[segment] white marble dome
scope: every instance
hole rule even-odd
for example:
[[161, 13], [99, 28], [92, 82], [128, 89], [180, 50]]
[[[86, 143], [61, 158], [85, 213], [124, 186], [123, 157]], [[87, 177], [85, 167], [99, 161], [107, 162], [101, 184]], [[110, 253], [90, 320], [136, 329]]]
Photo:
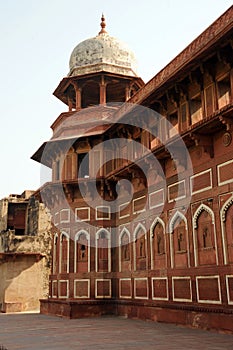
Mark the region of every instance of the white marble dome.
[[133, 52], [129, 49], [127, 45], [119, 40], [109, 35], [105, 30], [105, 20], [102, 15], [101, 31], [97, 36], [86, 40], [78, 44], [74, 49], [70, 57], [69, 66], [70, 69], [69, 76], [77, 76], [85, 74], [94, 73], [102, 71], [119, 74], [130, 76], [137, 76], [136, 71], [136, 60]]

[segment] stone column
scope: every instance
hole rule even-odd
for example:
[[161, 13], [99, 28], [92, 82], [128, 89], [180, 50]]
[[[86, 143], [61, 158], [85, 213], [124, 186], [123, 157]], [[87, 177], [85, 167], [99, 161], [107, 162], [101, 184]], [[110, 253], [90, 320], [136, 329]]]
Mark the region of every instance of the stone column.
[[76, 85], [74, 85], [75, 92], [76, 96], [76, 110], [82, 109], [81, 108], [81, 88], [80, 88]]
[[73, 107], [72, 103], [72, 99], [68, 96], [68, 111], [71, 112]]
[[129, 101], [128, 100], [130, 97], [130, 87], [127, 85], [125, 89], [125, 101]]
[[100, 104], [104, 105], [105, 103], [106, 105], [106, 85], [107, 85], [104, 80], [104, 76], [101, 76], [100, 89]]

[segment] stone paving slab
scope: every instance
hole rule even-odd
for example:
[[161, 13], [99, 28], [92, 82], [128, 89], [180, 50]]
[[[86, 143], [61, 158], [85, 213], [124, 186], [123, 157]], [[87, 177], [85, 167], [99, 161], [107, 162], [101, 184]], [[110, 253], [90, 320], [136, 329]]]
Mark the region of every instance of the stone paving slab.
[[143, 350], [188, 349], [208, 349], [215, 350], [220, 349], [229, 350], [233, 350], [233, 335], [223, 334], [178, 326], [171, 324], [158, 323], [149, 321], [133, 320], [116, 317], [109, 317], [78, 319], [73, 320], [37, 314], [0, 314], [0, 350], [2, 345], [8, 350], [21, 349], [25, 350], [29, 349], [38, 350], [69, 349], [88, 350], [92, 349], [97, 350], [107, 349], [116, 350], [130, 349], [139, 350]]

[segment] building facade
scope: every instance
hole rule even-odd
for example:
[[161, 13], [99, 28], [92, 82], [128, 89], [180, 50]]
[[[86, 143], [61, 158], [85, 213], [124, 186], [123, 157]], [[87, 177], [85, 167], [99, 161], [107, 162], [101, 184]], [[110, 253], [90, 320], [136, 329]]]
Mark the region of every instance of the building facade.
[[39, 311], [40, 306], [39, 299], [48, 297], [48, 281], [50, 272], [51, 258], [51, 238], [50, 234], [51, 228], [51, 223], [50, 216], [43, 203], [40, 203], [33, 197], [34, 191], [25, 191], [20, 195], [11, 195], [0, 200], [0, 303], [0, 308], [1, 312], [10, 312]]
[[41, 301], [41, 313], [54, 314], [71, 318], [107, 314], [111, 314], [185, 324], [197, 327], [233, 331], [233, 144], [232, 140], [233, 116], [233, 8], [231, 7], [161, 71], [146, 84], [136, 75], [133, 54], [117, 40], [109, 36], [105, 29], [105, 21], [102, 16], [101, 32], [94, 38], [84, 41], [75, 48], [70, 58], [70, 74], [60, 82], [54, 94], [68, 106], [68, 112], [62, 113], [52, 125], [53, 135], [51, 140], [44, 143], [32, 157], [52, 169], [52, 181], [45, 184], [35, 195], [51, 209], [53, 221], [53, 266], [49, 280], [50, 286], [49, 298]]

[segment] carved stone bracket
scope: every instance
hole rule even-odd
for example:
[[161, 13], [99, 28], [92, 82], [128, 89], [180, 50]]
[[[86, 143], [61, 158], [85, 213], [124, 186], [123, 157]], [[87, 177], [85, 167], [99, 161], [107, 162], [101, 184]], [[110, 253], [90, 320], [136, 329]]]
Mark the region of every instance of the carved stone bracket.
[[190, 134], [191, 139], [194, 140], [196, 146], [199, 146], [203, 148], [204, 153], [208, 153], [211, 158], [215, 157], [214, 156], [214, 151], [212, 138], [211, 136], [194, 133]]
[[219, 120], [223, 123], [222, 124], [226, 126], [226, 131], [232, 131], [233, 129], [233, 120], [228, 117], [219, 116]]

